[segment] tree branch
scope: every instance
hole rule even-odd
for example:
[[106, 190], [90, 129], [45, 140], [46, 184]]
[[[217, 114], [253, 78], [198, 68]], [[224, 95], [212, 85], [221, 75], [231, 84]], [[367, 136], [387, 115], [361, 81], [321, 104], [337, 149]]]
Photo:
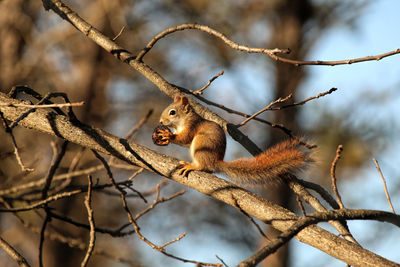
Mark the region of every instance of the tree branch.
[[[194, 189], [202, 193], [213, 197], [235, 207], [235, 200], [246, 213], [257, 218], [265, 223], [269, 223], [278, 230], [285, 231], [300, 218], [293, 213], [258, 196], [227, 181], [207, 173], [195, 171], [191, 172], [189, 177], [183, 177], [177, 174], [176, 170], [178, 160], [158, 153], [132, 142], [119, 138], [101, 130], [81, 123], [77, 121], [70, 121], [66, 116], [55, 114], [54, 112], [42, 109], [38, 109], [19, 122], [20, 126], [33, 129], [62, 138], [87, 148], [111, 155], [132, 164], [137, 165], [171, 179], [183, 185]], [[331, 255], [351, 265], [382, 266], [398, 266], [397, 264], [360, 247], [329, 232], [317, 226], [309, 226], [296, 235], [297, 239]], [[6, 119], [12, 121], [16, 119], [28, 109], [23, 107], [0, 106], [0, 110]], [[10, 103], [14, 104], [22, 102], [0, 93], [0, 103]]]
[[9, 255], [19, 264], [19, 266], [25, 267], [29, 267], [30, 266], [26, 259], [17, 251], [6, 241], [0, 236], [0, 247]]

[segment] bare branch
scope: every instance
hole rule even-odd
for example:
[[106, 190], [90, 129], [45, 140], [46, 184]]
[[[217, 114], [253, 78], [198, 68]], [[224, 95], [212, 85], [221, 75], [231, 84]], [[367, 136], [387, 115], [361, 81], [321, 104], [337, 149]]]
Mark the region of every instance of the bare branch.
[[268, 110], [281, 110], [287, 108], [303, 105], [308, 102], [315, 99], [328, 95], [337, 90], [337, 88], [331, 88], [330, 90], [320, 93], [314, 96], [308, 98], [299, 102], [291, 103], [293, 104], [288, 104], [283, 106], [275, 107], [275, 105], [281, 103], [285, 102], [291, 98], [292, 98], [292, 94], [291, 94], [284, 98], [278, 98], [277, 100], [273, 101], [268, 105], [266, 107], [250, 116], [245, 120], [238, 124], [238, 128], [242, 126], [252, 119], [255, 119], [255, 117], [264, 112]]
[[86, 103], [83, 101], [79, 102], [73, 103], [68, 103], [50, 104], [40, 104], [36, 105], [32, 104], [25, 104], [21, 103], [17, 104], [12, 104], [0, 103], [0, 105], [5, 106], [5, 105], [10, 107], [15, 106], [21, 107], [36, 108], [54, 108], [73, 107], [82, 106]]
[[290, 64], [297, 66], [308, 65], [318, 65], [333, 66], [340, 65], [357, 63], [369, 61], [378, 61], [386, 57], [392, 56], [400, 53], [400, 48], [395, 50], [381, 54], [373, 56], [367, 56], [358, 58], [341, 60], [333, 61], [323, 61], [319, 60], [311, 61], [306, 61], [294, 60], [281, 57], [276, 55], [276, 53], [268, 55], [274, 60]]
[[92, 178], [89, 174], [88, 177], [88, 191], [84, 203], [88, 213], [88, 219], [90, 227], [90, 238], [88, 247], [84, 258], [81, 264], [82, 267], [86, 266], [90, 257], [93, 252], [95, 244], [96, 235], [95, 234], [95, 224], [93, 216], [93, 210], [91, 206], [92, 192]]
[[382, 179], [385, 193], [387, 199], [391, 210], [394, 214], [395, 212], [395, 211], [392, 205], [389, 193], [388, 192], [386, 182], [384, 177], [377, 160], [375, 159], [377, 158], [373, 158], [373, 160], [380, 175]]
[[139, 219], [141, 217], [153, 209], [159, 204], [169, 201], [179, 196], [183, 195], [186, 191], [187, 190], [183, 190], [173, 194], [166, 198], [159, 198], [159, 191], [161, 183], [159, 183], [156, 188], [157, 188], [157, 192], [154, 200], [152, 204], [142, 211], [136, 214], [135, 216], [135, 220]]
[[126, 139], [130, 139], [136, 131], [142, 127], [148, 120], [152, 114], [153, 113], [153, 109], [150, 109], [144, 117], [133, 127], [132, 128], [125, 137]]
[[[379, 211], [367, 210], [354, 210], [342, 209], [340, 210], [331, 210], [323, 212], [316, 212], [300, 219], [276, 238], [271, 241], [265, 246], [259, 250], [253, 255], [238, 265], [238, 266], [243, 267], [254, 266], [273, 253], [279, 248], [286, 243], [302, 230], [311, 225], [320, 222], [332, 220], [348, 220], [369, 219], [389, 222], [399, 227], [400, 227], [400, 217], [391, 213]], [[358, 265], [363, 265], [368, 263], [360, 261]]]
[[342, 150], [343, 152], [343, 147], [342, 145], [338, 145], [335, 157], [332, 163], [330, 172], [331, 174], [331, 178], [332, 188], [336, 195], [338, 203], [341, 209], [345, 208], [344, 207], [342, 200], [337, 188], [336, 181], [336, 174], [335, 176], [336, 167], [337, 163], [341, 156]]
[[[48, 195], [48, 191], [50, 187], [54, 174], [60, 163], [65, 154], [67, 146], [69, 142], [68, 141], [64, 141], [61, 147], [60, 151], [57, 151], [56, 145], [52, 142], [51, 144], [53, 149], [53, 158], [49, 171], [45, 180], [45, 182], [44, 186], [42, 190], [42, 199], [46, 199]], [[39, 251], [39, 266], [42, 267], [43, 265], [43, 247], [45, 235], [45, 230], [47, 226], [51, 219], [51, 217], [47, 211], [48, 211], [47, 203], [45, 204], [44, 205], [44, 209], [46, 213], [46, 214], [41, 230], [40, 234]]]
[[0, 236], [0, 247], [10, 256], [17, 262], [19, 266], [25, 267], [29, 267], [30, 266], [26, 259], [16, 250], [5, 240]]
[[296, 106], [303, 105], [308, 102], [312, 100], [317, 99], [321, 97], [325, 96], [332, 93], [338, 89], [333, 87], [329, 90], [318, 94], [314, 96], [310, 97], [299, 102], [297, 102], [290, 104], [278, 107], [271, 107], [270, 110], [281, 110], [287, 108], [293, 107]]
[[275, 104], [282, 103], [286, 101], [292, 97], [292, 94], [290, 94], [284, 98], [278, 98], [278, 99], [273, 101], [268, 105], [266, 107], [255, 113], [248, 118], [237, 125], [237, 127], [240, 127], [244, 125], [249, 121], [260, 114], [266, 111], [271, 109]]
[[338, 209], [340, 208], [338, 204], [334, 198], [321, 186], [319, 185], [308, 181], [297, 179], [297, 182], [306, 188], [310, 189], [316, 192], [334, 209]]
[[306, 216], [307, 215], [304, 207], [300, 197], [298, 196], [300, 195], [296, 195], [296, 200], [303, 215], [304, 216]]
[[256, 228], [262, 236], [268, 240], [271, 240], [268, 237], [261, 228], [250, 215], [243, 210], [239, 205], [236, 199], [234, 199], [235, 203], [235, 207], [250, 220], [250, 221]]
[[123, 26], [116, 36], [113, 38], [112, 37], [112, 41], [116, 41], [122, 34], [125, 29], [125, 26]]
[[[183, 262], [187, 262], [207, 266], [221, 266], [221, 264], [217, 264], [201, 262], [186, 259], [178, 257], [166, 252], [163, 247], [161, 247], [153, 243], [140, 233], [140, 229], [127, 204], [125, 193], [114, 180], [113, 175], [107, 163], [103, 157], [94, 150], [92, 150], [96, 157], [103, 163], [108, 175], [111, 182], [120, 194], [122, 201], [123, 207], [128, 217], [130, 224], [132, 225], [135, 232], [138, 237], [153, 249], [158, 251], [167, 256]], [[159, 191], [157, 191], [156, 200], [159, 196]]]
[[[33, 113], [28, 120], [22, 120], [19, 125], [44, 132], [53, 135], [61, 136], [65, 139], [91, 149], [95, 149], [100, 152], [110, 154], [129, 163], [134, 164], [172, 179], [177, 182], [220, 200], [234, 207], [232, 196], [236, 198], [240, 206], [250, 215], [270, 224], [279, 230], [284, 231], [299, 217], [294, 214], [245, 190], [227, 181], [207, 173], [194, 171], [188, 178], [178, 175], [176, 171], [177, 160], [155, 152], [139, 145], [111, 135], [99, 129], [76, 122], [72, 123], [65, 116], [57, 115], [49, 120], [46, 109], [41, 109]], [[360, 259], [367, 260], [373, 265], [379, 264], [389, 266], [394, 265], [390, 261], [330, 233], [318, 227], [308, 227], [296, 235], [296, 238], [348, 263], [353, 265], [358, 263]], [[28, 108], [16, 107], [0, 107], [6, 119], [12, 121], [19, 117]], [[0, 102], [18, 103], [19, 102], [0, 93]], [[85, 191], [85, 189], [79, 189], [77, 193]], [[333, 246], [336, 250], [330, 250]]]
[[191, 91], [193, 95], [201, 95], [205, 89], [209, 87], [213, 81], [219, 77], [220, 76], [224, 74], [224, 71], [222, 71], [220, 72], [207, 82], [208, 83], [201, 88], [197, 90], [193, 91]]
[[[296, 194], [300, 196], [317, 211], [322, 212], [327, 211], [327, 209], [322, 205], [320, 201], [311, 194], [300, 184], [294, 181], [298, 180], [294, 178], [288, 181], [288, 184], [291, 190]], [[351, 234], [345, 221], [329, 221], [329, 222], [339, 233], [342, 236], [347, 240], [354, 243], [358, 244], [358, 243]], [[289, 175], [292, 176], [294, 175]]]
[[[225, 106], [221, 104], [211, 101], [199, 95], [193, 94], [192, 94], [191, 90], [189, 90], [185, 88], [177, 86], [179, 89], [188, 94], [191, 94], [201, 101], [209, 105], [214, 106], [231, 114], [235, 114], [241, 116], [245, 118], [249, 118], [251, 115], [236, 110]], [[273, 128], [276, 128], [281, 130], [290, 137], [294, 137], [291, 130], [285, 127], [283, 126], [285, 125], [273, 123], [263, 119], [256, 117], [252, 119], [266, 124]], [[247, 148], [246, 146], [243, 147]]]
[[356, 63], [368, 61], [378, 61], [386, 57], [392, 56], [400, 53], [400, 49], [395, 50], [381, 54], [373, 56], [367, 56], [358, 58], [341, 60], [333, 61], [323, 61], [319, 60], [311, 61], [306, 61], [289, 59], [276, 55], [279, 54], [289, 54], [291, 49], [280, 49], [252, 48], [244, 45], [240, 45], [230, 40], [226, 36], [219, 32], [209, 27], [204, 25], [194, 24], [183, 24], [173, 27], [169, 28], [160, 33], [153, 38], [137, 56], [137, 60], [141, 60], [148, 51], [153, 47], [156, 42], [164, 37], [169, 34], [187, 29], [196, 29], [214, 36], [222, 40], [226, 44], [233, 49], [250, 53], [262, 53], [267, 55], [273, 59], [282, 62], [290, 64], [297, 66], [308, 65], [327, 65], [331, 66]]
[[[90, 24], [88, 23], [61, 1], [57, 0], [42, 0], [45, 8], [50, 8], [62, 18], [69, 22], [78, 30], [107, 51], [123, 62], [129, 64], [134, 69], [140, 73], [159, 88], [163, 92], [172, 98], [177, 94], [181, 93], [182, 88], [169, 83], [160, 75], [149, 66], [139, 60], [131, 53], [126, 49], [118, 45]], [[194, 101], [190, 100], [191, 105], [196, 111], [199, 114], [205, 118], [216, 122], [236, 140], [246, 148], [253, 155], [259, 154], [261, 151], [249, 138], [237, 129], [233, 127], [226, 121], [209, 110], [200, 105]]]
[[53, 148], [53, 160], [50, 167], [49, 171], [45, 179], [45, 181], [44, 186], [42, 190], [42, 199], [48, 198], [47, 197], [48, 191], [50, 187], [53, 178], [56, 170], [65, 154], [67, 146], [69, 142], [68, 141], [64, 141], [59, 152], [57, 149], [54, 143], [53, 142], [51, 143]]
[[[27, 190], [32, 188], [39, 187], [45, 183], [46, 182], [46, 178], [42, 178], [42, 179], [35, 181], [30, 182], [25, 184], [17, 185], [13, 187], [6, 189], [0, 190], [0, 196], [3, 196], [11, 194], [20, 193], [24, 191], [22, 190]], [[90, 174], [98, 171], [104, 169], [104, 165], [99, 165], [97, 166], [89, 167], [89, 168], [72, 172], [56, 175], [53, 177], [53, 181], [58, 181], [66, 179], [70, 177], [75, 177]]]
[[198, 24], [183, 24], [177, 26], [168, 28], [154, 37], [137, 56], [137, 60], [141, 61], [144, 56], [154, 45], [157, 41], [170, 34], [175, 32], [184, 30], [189, 29], [195, 29], [207, 33], [220, 39], [227, 45], [233, 49], [250, 53], [263, 53], [269, 55], [277, 53], [287, 53], [291, 52], [287, 49], [280, 49], [276, 48], [274, 49], [258, 48], [254, 48], [239, 44], [229, 39], [222, 33], [207, 26]]
[[[66, 244], [70, 247], [75, 248], [82, 250], [86, 250], [86, 245], [80, 240], [76, 238], [67, 237], [59, 233], [52, 233], [48, 231], [45, 231], [44, 235], [50, 239], [50, 240], [60, 242]], [[96, 249], [93, 253], [97, 255], [101, 255], [115, 260], [119, 262], [126, 263], [132, 266], [136, 266], [131, 260], [122, 258], [117, 255], [109, 253], [110, 252], [100, 249]], [[32, 231], [34, 233], [40, 234], [41, 230], [30, 223], [21, 218], [17, 213], [12, 213], [21, 223], [25, 227]], [[6, 208], [10, 209], [12, 208], [4, 199], [0, 197], [0, 201], [6, 206]], [[50, 210], [48, 211], [52, 218], [58, 219], [58, 215], [54, 213]], [[89, 225], [85, 225], [87, 229], [91, 229]]]
[[14, 148], [14, 153], [17, 160], [17, 162], [23, 172], [31, 172], [35, 170], [33, 168], [29, 168], [24, 165], [22, 161], [16, 141], [14, 135], [12, 131], [12, 128], [9, 127], [7, 122], [5, 118], [4, 117], [2, 112], [0, 112], [0, 116], [3, 122], [3, 124], [5, 127], [7, 133], [9, 133], [10, 137], [11, 137]]
[[217, 255], [215, 255], [216, 258], [220, 261], [222, 261], [220, 262], [224, 265], [222, 266], [228, 267], [228, 265], [222, 260], [224, 259], [222, 259]]
[[175, 242], [179, 241], [184, 237], [186, 236], [186, 232], [183, 233], [178, 237], [165, 243], [164, 244], [159, 246], [161, 248], [163, 248]]
[[38, 258], [39, 260], [39, 266], [42, 267], [43, 267], [43, 248], [45, 236], [45, 232], [47, 225], [50, 220], [50, 217], [47, 213], [46, 215], [42, 225], [40, 233], [39, 250]]

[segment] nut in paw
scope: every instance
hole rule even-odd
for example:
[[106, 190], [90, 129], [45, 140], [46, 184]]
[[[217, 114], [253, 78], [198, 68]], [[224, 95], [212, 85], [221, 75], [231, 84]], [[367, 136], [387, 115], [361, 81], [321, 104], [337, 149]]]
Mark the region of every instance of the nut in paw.
[[172, 134], [171, 130], [166, 126], [159, 124], [154, 130], [152, 136], [153, 143], [160, 146], [165, 146], [169, 144], [170, 142], [170, 137]]

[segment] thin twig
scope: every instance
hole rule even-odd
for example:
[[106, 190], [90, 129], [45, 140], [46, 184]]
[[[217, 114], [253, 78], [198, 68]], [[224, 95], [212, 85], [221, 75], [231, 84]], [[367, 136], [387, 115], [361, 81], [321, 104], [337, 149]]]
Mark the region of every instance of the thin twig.
[[332, 93], [338, 89], [334, 87], [329, 90], [324, 92], [322, 92], [316, 95], [303, 100], [299, 102], [296, 102], [291, 104], [285, 105], [278, 107], [271, 107], [270, 110], [281, 110], [287, 108], [293, 107], [296, 106], [303, 105], [308, 102], [312, 100], [317, 99], [321, 97], [325, 96]]
[[250, 221], [256, 228], [262, 236], [268, 240], [270, 240], [266, 234], [265, 234], [261, 228], [250, 215], [243, 210], [240, 206], [237, 200], [237, 199], [234, 198], [234, 204], [236, 208], [250, 220]]
[[[142, 211], [136, 214], [135, 216], [135, 220], [137, 220], [144, 215], [153, 209], [159, 204], [169, 201], [179, 196], [183, 195], [186, 191], [187, 190], [182, 190], [173, 194], [168, 197], [164, 198], [159, 198], [159, 194], [157, 192], [155, 197], [155, 198], [152, 204]], [[157, 188], [159, 190], [160, 183], [159, 185], [158, 183]], [[158, 192], [160, 191], [156, 191]]]
[[129, 177], [128, 178], [127, 180], [130, 181], [132, 181], [136, 176], [142, 172], [143, 172], [144, 169], [142, 168], [140, 168], [137, 170]]
[[68, 141], [64, 141], [59, 152], [57, 149], [53, 141], [51, 143], [53, 150], [53, 160], [50, 167], [49, 171], [45, 180], [45, 182], [44, 186], [42, 190], [42, 199], [48, 198], [47, 197], [48, 191], [50, 187], [53, 178], [56, 170], [65, 154], [67, 146], [69, 142]]
[[381, 170], [377, 160], [375, 159], [377, 158], [373, 158], [373, 160], [380, 175], [382, 179], [385, 193], [387, 199], [391, 210], [394, 214], [395, 212], [395, 211], [392, 205], [391, 199], [387, 189], [386, 181]]
[[395, 50], [373, 56], [368, 56], [357, 58], [341, 60], [333, 61], [320, 61], [322, 60], [308, 61], [294, 60], [281, 57], [276, 54], [278, 53], [272, 53], [268, 55], [274, 60], [290, 64], [297, 66], [308, 65], [318, 65], [333, 66], [340, 65], [357, 63], [369, 61], [378, 61], [386, 57], [392, 56], [400, 53], [400, 48]]
[[[66, 173], [68, 174], [69, 173], [74, 172], [77, 167], [82, 157], [84, 152], [85, 152], [86, 148], [82, 147], [79, 150], [72, 159], [68, 169]], [[72, 176], [68, 176], [61, 184], [55, 186], [53, 190], [55, 192], [59, 192], [63, 190], [68, 186], [70, 185], [73, 177]], [[53, 177], [53, 181], [57, 180], [55, 178], [57, 177]]]
[[[0, 190], [0, 196], [3, 196], [13, 194], [22, 194], [25, 192], [22, 190], [27, 190], [35, 187], [39, 187], [45, 183], [46, 178], [42, 178], [42, 179], [19, 185], [6, 189]], [[103, 169], [104, 169], [104, 165], [100, 164], [100, 165], [95, 166], [84, 169], [66, 173], [61, 174], [53, 176], [53, 181], [58, 181], [76, 177], [84, 175], [92, 174]], [[144, 169], [133, 166], [125, 164], [115, 164], [113, 163], [109, 165], [113, 166], [111, 167], [121, 168], [129, 170], [135, 169], [139, 173]], [[145, 196], [152, 194], [152, 192], [141, 193]]]
[[228, 267], [228, 265], [224, 262], [222, 258], [221, 258], [217, 255], [215, 255], [216, 258], [220, 261], [222, 261], [220, 262], [224, 265], [222, 266]]
[[220, 76], [224, 74], [224, 71], [223, 70], [217, 74], [211, 79], [208, 81], [206, 85], [205, 85], [201, 88], [197, 90], [193, 91], [192, 92], [193, 95], [201, 95], [205, 89], [209, 87], [213, 81], [219, 77]]
[[341, 197], [338, 191], [336, 181], [336, 167], [339, 159], [340, 159], [342, 151], [343, 151], [343, 147], [340, 143], [337, 148], [335, 157], [332, 163], [330, 172], [331, 176], [332, 188], [336, 195], [339, 206], [342, 210], [344, 208], [343, 201], [342, 203]]
[[50, 220], [50, 215], [46, 213], [46, 215], [42, 225], [40, 233], [39, 250], [38, 259], [39, 257], [39, 266], [42, 267], [43, 267], [43, 248], [45, 236], [45, 230], [47, 225]]
[[[87, 187], [83, 187], [78, 189], [69, 191], [67, 192], [63, 192], [50, 196], [47, 198], [33, 203], [24, 207], [13, 208], [9, 208], [5, 209], [4, 208], [0, 208], [0, 213], [3, 212], [12, 212], [10, 213], [19, 212], [23, 212], [30, 211], [34, 209], [43, 208], [43, 206], [49, 203], [56, 201], [60, 199], [66, 198], [79, 194], [83, 193], [87, 191]], [[93, 190], [103, 190], [104, 188], [108, 188], [114, 186], [113, 184], [101, 184], [103, 185], [99, 185], [93, 186]], [[150, 195], [154, 193], [153, 189], [148, 191], [141, 195]], [[117, 186], [123, 186], [127, 183], [124, 181], [122, 182], [117, 183]], [[102, 192], [104, 191], [99, 191]], [[132, 196], [135, 197], [137, 196]]]
[[[137, 236], [148, 245], [152, 248], [171, 258], [184, 262], [192, 263], [200, 265], [209, 266], [221, 266], [221, 264], [208, 263], [195, 261], [182, 258], [176, 256], [169, 253], [165, 251], [165, 249], [153, 243], [140, 233], [140, 228], [132, 214], [127, 204], [125, 193], [115, 181], [112, 173], [109, 166], [108, 166], [107, 162], [99, 153], [94, 150], [92, 150], [96, 157], [103, 163], [106, 170], [109, 178], [114, 187], [119, 193], [122, 201], [123, 207], [128, 217], [129, 221], [133, 228]], [[160, 198], [159, 197], [159, 189], [157, 192], [156, 199]]]
[[276, 104], [284, 102], [288, 100], [292, 97], [292, 94], [291, 94], [284, 98], [280, 98], [274, 101], [273, 101], [267, 106], [261, 110], [252, 115], [238, 125], [238, 127], [240, 127], [247, 123], [249, 120], [253, 119], [260, 114], [268, 110], [281, 110], [287, 108], [303, 105], [308, 102], [315, 99], [325, 96], [332, 93], [338, 89], [336, 88], [331, 88], [330, 90], [323, 92], [320, 93], [316, 95], [303, 100], [302, 101], [277, 107], [274, 105]]
[[[99, 233], [106, 234], [107, 234], [113, 237], [122, 237], [130, 235], [134, 233], [134, 231], [122, 232], [123, 229], [127, 227], [125, 223], [124, 225], [116, 230], [112, 230], [104, 228], [99, 227], [95, 227], [95, 231]], [[64, 222], [75, 226], [76, 227], [82, 228], [90, 230], [90, 225], [88, 224], [79, 222], [72, 219], [68, 217], [55, 213], [52, 211], [50, 211], [52, 218], [63, 221]]]
[[[20, 193], [24, 190], [30, 189], [35, 187], [39, 187], [45, 183], [46, 181], [46, 177], [39, 180], [15, 186], [7, 189], [1, 190], [0, 191], [0, 196], [10, 195], [11, 194]], [[71, 177], [71, 178], [79, 176], [84, 175], [90, 174], [101, 170], [104, 169], [104, 165], [99, 165], [91, 167], [90, 167], [86, 169], [75, 171], [73, 172], [60, 174], [53, 177], [53, 181], [57, 181], [66, 179]]]
[[310, 189], [318, 193], [333, 209], [338, 209], [340, 208], [336, 200], [331, 196], [327, 190], [318, 184], [303, 180], [299, 179], [295, 180], [300, 184], [306, 188]]
[[116, 41], [122, 34], [125, 29], [125, 26], [123, 26], [118, 33], [113, 39], [112, 37], [112, 41]]
[[305, 61], [289, 59], [276, 55], [279, 54], [289, 54], [291, 49], [277, 49], [253, 48], [236, 43], [227, 38], [226, 36], [219, 32], [209, 27], [204, 25], [194, 24], [184, 24], [173, 27], [167, 29], [155, 36], [137, 56], [137, 60], [142, 60], [143, 56], [153, 47], [156, 42], [167, 35], [175, 32], [184, 30], [189, 29], [196, 29], [205, 32], [218, 38], [222, 40], [226, 44], [233, 49], [250, 53], [262, 53], [267, 55], [274, 60], [290, 64], [297, 66], [306, 65], [326, 65], [331, 66], [356, 63], [375, 60], [378, 61], [386, 57], [392, 56], [400, 53], [400, 48], [392, 51], [377, 55], [373, 56], [367, 56], [358, 58], [341, 60], [333, 61], [323, 61], [319, 60], [311, 61]]
[[20, 103], [16, 104], [4, 103], [0, 103], [0, 106], [14, 107], [18, 107], [37, 108], [54, 108], [73, 107], [82, 106], [86, 103], [83, 101], [79, 102], [73, 103], [68, 103], [50, 104], [37, 104], [39, 105], [31, 104], [24, 104]]
[[[126, 187], [138, 195], [138, 197], [142, 199], [145, 202], [143, 203], [147, 203], [148, 202], [144, 196], [143, 196], [141, 192], [132, 187], [132, 182], [131, 180], [127, 180], [125, 184], [124, 183], [125, 187]], [[135, 175], [136, 177], [137, 172], [133, 174]], [[130, 179], [132, 177], [131, 175]]]
[[163, 248], [173, 243], [181, 240], [182, 238], [186, 236], [186, 232], [183, 233], [178, 237], [167, 242], [159, 246], [161, 248]]
[[25, 267], [29, 267], [30, 266], [26, 259], [14, 248], [5, 240], [0, 236], [0, 247], [11, 257], [17, 262], [19, 266]]
[[[45, 236], [49, 238], [50, 240], [60, 242], [67, 245], [72, 248], [77, 248], [81, 250], [87, 250], [85, 244], [79, 239], [65, 236], [59, 233], [52, 233], [48, 231], [45, 231]], [[122, 263], [126, 263], [132, 266], [136, 266], [131, 260], [125, 259], [101, 249], [96, 249], [93, 253], [97, 255], [101, 255], [106, 257], [117, 261]], [[34, 233], [40, 234], [41, 230], [37, 227], [28, 222], [21, 218], [18, 213], [12, 213], [21, 223], [25, 227], [30, 230]], [[11, 205], [0, 196], [0, 202], [2, 202], [7, 208], [12, 209]], [[48, 211], [52, 218], [57, 218], [58, 215], [50, 211]], [[85, 229], [90, 229], [90, 225], [86, 225]], [[67, 217], [59, 216], [65, 218]]]
[[[305, 201], [313, 207], [316, 211], [323, 212], [327, 210], [316, 197], [315, 197], [308, 191], [301, 184], [297, 182], [298, 179], [293, 175], [292, 174], [288, 174], [289, 177], [288, 184], [291, 189], [297, 195], [301, 196], [303, 199]], [[345, 221], [329, 221], [329, 222], [339, 233], [342, 236], [347, 240], [352, 242], [358, 244], [350, 232], [347, 225]]]
[[[221, 104], [211, 101], [199, 95], [194, 95], [191, 90], [181, 87], [177, 85], [173, 85], [176, 87], [181, 91], [188, 94], [191, 94], [198, 99], [208, 105], [214, 106], [229, 113], [234, 114], [241, 116], [245, 118], [249, 118], [251, 115], [233, 109], [225, 106]], [[292, 137], [291, 130], [285, 128], [282, 124], [278, 124], [272, 123], [266, 120], [256, 117], [252, 119], [266, 124], [272, 127], [272, 128], [276, 128], [280, 129], [285, 132], [285, 133], [291, 137]]]
[[93, 252], [95, 245], [95, 241], [96, 237], [95, 232], [95, 224], [93, 214], [93, 210], [91, 206], [92, 194], [92, 178], [89, 174], [88, 177], [88, 191], [84, 203], [88, 213], [88, 219], [90, 227], [90, 238], [88, 247], [84, 258], [81, 264], [82, 267], [85, 267], [87, 264], [91, 255]]
[[[71, 103], [66, 93], [60, 92], [53, 92], [45, 95], [37, 104], [32, 106], [37, 106], [42, 107], [44, 103], [45, 104], [54, 104], [48, 99], [59, 97], [63, 98], [66, 104], [67, 103]], [[9, 127], [12, 129], [18, 125], [20, 121], [24, 119], [30, 114], [36, 111], [38, 107], [31, 107], [30, 109], [26, 111], [22, 114], [16, 119], [13, 122]], [[71, 106], [67, 106], [67, 114], [70, 120], [73, 121], [77, 121], [76, 115], [75, 115]], [[53, 107], [53, 108], [58, 114], [65, 115], [65, 114], [61, 109], [57, 107]], [[35, 93], [37, 94], [33, 89], [26, 87], [22, 87], [24, 91], [25, 90], [28, 89]], [[19, 87], [15, 87], [13, 88], [18, 88], [22, 89]], [[15, 103], [18, 104], [23, 104], [21, 103]]]
[[35, 170], [33, 168], [29, 168], [24, 165], [21, 158], [18, 147], [16, 141], [15, 137], [12, 131], [12, 128], [10, 128], [2, 112], [0, 112], [0, 116], [3, 122], [4, 128], [5, 126], [6, 131], [10, 136], [12, 140], [12, 143], [14, 147], [14, 153], [18, 164], [23, 172], [31, 172]]
[[26, 207], [22, 207], [7, 209], [0, 209], [0, 212], [19, 212], [30, 211], [34, 209], [43, 208], [43, 206], [51, 202], [64, 198], [71, 197], [71, 196], [85, 192], [87, 190], [81, 189], [76, 189], [78, 190], [67, 191], [69, 192], [64, 192], [54, 195], [42, 200], [36, 202], [30, 205], [24, 206]]
[[268, 105], [264, 108], [255, 113], [237, 125], [237, 127], [240, 127], [244, 125], [255, 117], [264, 112], [271, 109], [275, 104], [281, 103], [286, 101], [292, 97], [292, 94], [290, 94], [284, 98], [279, 98], [273, 101]]
[[268, 55], [272, 54], [281, 53], [287, 53], [291, 52], [287, 49], [278, 49], [254, 48], [238, 44], [227, 38], [224, 34], [209, 27], [204, 25], [196, 24], [184, 24], [168, 28], [155, 36], [136, 57], [137, 60], [141, 61], [145, 54], [147, 54], [157, 41], [170, 34], [175, 32], [184, 30], [189, 29], [196, 29], [214, 36], [221, 40], [227, 45], [233, 49], [250, 53], [263, 53]]
[[130, 139], [134, 133], [144, 125], [148, 120], [152, 114], [153, 113], [153, 109], [150, 109], [142, 119], [133, 127], [132, 128], [126, 136], [125, 139]]
[[[53, 158], [49, 171], [45, 180], [45, 182], [44, 186], [42, 190], [42, 199], [46, 199], [48, 195], [48, 191], [50, 187], [54, 174], [60, 163], [65, 154], [67, 146], [69, 142], [70, 141], [64, 141], [61, 147], [60, 151], [57, 151], [56, 145], [52, 141], [51, 143], [53, 150]], [[43, 265], [43, 247], [45, 235], [45, 230], [47, 225], [50, 221], [51, 219], [51, 215], [47, 212], [48, 210], [47, 204], [48, 203], [44, 204], [44, 210], [46, 211], [46, 215], [42, 226], [40, 234], [39, 251], [39, 266], [42, 267]]]
[[307, 216], [304, 206], [299, 195], [296, 195], [296, 200], [303, 215], [303, 216]]

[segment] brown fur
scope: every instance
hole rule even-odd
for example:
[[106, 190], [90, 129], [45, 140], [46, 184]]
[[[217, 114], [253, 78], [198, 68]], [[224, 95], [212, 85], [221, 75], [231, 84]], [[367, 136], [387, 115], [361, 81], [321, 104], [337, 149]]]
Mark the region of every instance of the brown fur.
[[229, 162], [223, 161], [226, 145], [226, 139], [224, 131], [217, 123], [204, 119], [197, 114], [190, 105], [187, 97], [183, 95], [178, 95], [173, 102], [163, 112], [160, 119], [161, 124], [175, 129], [175, 133], [164, 131], [160, 131], [153, 137], [157, 140], [167, 140], [180, 145], [189, 147], [193, 161], [192, 163], [182, 162], [179, 173], [186, 176], [190, 171], [195, 170], [218, 172], [224, 172], [235, 181], [243, 184], [264, 184], [279, 180], [285, 176], [285, 174], [292, 173], [304, 167], [307, 163], [312, 161], [309, 153], [299, 140], [288, 140], [274, 146], [253, 158], [240, 159]]
[[286, 174], [295, 172], [305, 167], [308, 163], [313, 161], [310, 156], [310, 154], [305, 147], [302, 146], [300, 140], [287, 140], [272, 147], [253, 158], [238, 159], [230, 162], [226, 162], [222, 161], [218, 163], [218, 170], [228, 175], [233, 180], [240, 183], [251, 184], [264, 184], [278, 181], [283, 178]]

